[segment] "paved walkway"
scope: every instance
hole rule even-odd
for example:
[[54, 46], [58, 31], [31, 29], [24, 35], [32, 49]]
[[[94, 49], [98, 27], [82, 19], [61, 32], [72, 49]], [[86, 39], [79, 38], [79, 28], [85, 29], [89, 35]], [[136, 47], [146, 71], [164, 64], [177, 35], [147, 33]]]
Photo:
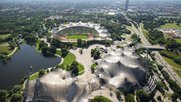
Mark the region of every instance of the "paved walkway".
[[[89, 82], [96, 77], [95, 75], [91, 73], [91, 66], [94, 62], [92, 57], [91, 56], [91, 49], [93, 49], [97, 47], [105, 47], [102, 45], [96, 44], [91, 46], [87, 49], [83, 49], [83, 53], [81, 54], [78, 52], [82, 49], [80, 48], [75, 49], [77, 50], [70, 50], [70, 52], [74, 54], [76, 57], [76, 61], [77, 61], [82, 64], [83, 64], [85, 69], [84, 68], [85, 72], [83, 74], [77, 77], [78, 79], [84, 81], [88, 83]], [[91, 98], [95, 97], [96, 96], [100, 96], [100, 95], [105, 97], [109, 99], [114, 102], [119, 102], [114, 92], [111, 92], [112, 94], [112, 96], [110, 95], [110, 90], [106, 88], [103, 89], [94, 91], [88, 96]]]
[[103, 47], [103, 45], [98, 45], [98, 44], [90, 46], [88, 49], [83, 49], [83, 53], [81, 55], [79, 51], [82, 49], [80, 48], [75, 49], [77, 50], [70, 50], [70, 52], [74, 54], [76, 57], [76, 61], [77, 61], [82, 64], [84, 65], [84, 69], [85, 71], [82, 75], [78, 76], [79, 79], [80, 77], [80, 79], [88, 81], [94, 78], [95, 76], [95, 75], [91, 73], [91, 66], [94, 62], [93, 63], [93, 58], [91, 56], [91, 49], [93, 49], [97, 47], [97, 46], [102, 47]]
[[119, 101], [114, 93], [114, 92], [111, 91], [107, 89], [100, 89], [102, 90], [97, 90], [92, 92], [89, 96], [92, 100], [95, 96], [103, 96], [107, 98], [113, 102], [119, 102]]

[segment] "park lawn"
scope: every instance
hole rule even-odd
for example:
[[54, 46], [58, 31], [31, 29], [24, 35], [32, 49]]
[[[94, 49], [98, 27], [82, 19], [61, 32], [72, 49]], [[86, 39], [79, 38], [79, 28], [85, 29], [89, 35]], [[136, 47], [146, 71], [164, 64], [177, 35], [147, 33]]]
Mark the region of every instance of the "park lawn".
[[88, 39], [88, 35], [86, 34], [69, 34], [71, 35], [67, 35], [67, 39]]
[[125, 96], [125, 102], [135, 102], [134, 97], [134, 95], [132, 94], [128, 94], [126, 95]]
[[175, 38], [176, 42], [181, 43], [181, 39], [177, 38], [176, 40]]
[[181, 23], [180, 25], [176, 25], [176, 23], [166, 23], [166, 24], [161, 26], [160, 28], [162, 29], [167, 28], [174, 28], [180, 30], [181, 30]]
[[91, 69], [95, 70], [97, 66], [97, 63], [94, 63], [91, 65]]
[[63, 62], [60, 66], [64, 67], [62, 68], [67, 70], [69, 69], [66, 69], [68, 65], [69, 67], [76, 59], [75, 55], [69, 52], [64, 58]]
[[61, 56], [62, 54], [61, 50], [56, 50], [56, 54]]
[[105, 97], [101, 96], [95, 96], [97, 97], [93, 97], [95, 98], [90, 101], [91, 102], [112, 102], [112, 101]]
[[0, 34], [0, 38], [3, 39], [4, 39], [10, 36], [12, 34], [2, 34], [1, 36]]
[[[36, 72], [31, 75], [30, 76], [29, 80], [33, 80], [39, 77], [39, 71]], [[45, 71], [44, 75], [48, 74], [47, 71], [48, 70], [50, 69], [42, 69]]]
[[9, 54], [13, 51], [12, 49], [11, 51], [9, 46], [0, 46], [0, 53], [1, 53], [5, 52]]
[[84, 66], [82, 64], [78, 63], [78, 75], [80, 75], [84, 73]]
[[178, 70], [174, 69], [174, 70], [181, 79], [181, 70]]
[[33, 73], [30, 77], [29, 79], [32, 80], [36, 79], [39, 75], [39, 72], [35, 72], [37, 73]]
[[41, 41], [39, 39], [36, 43], [36, 51], [40, 51], [42, 50], [38, 48], [41, 48], [39, 46]]
[[140, 23], [140, 26], [142, 30], [145, 37], [148, 37], [149, 33], [144, 27], [144, 24], [142, 23]]
[[176, 68], [181, 69], [181, 65], [180, 65], [176, 63], [171, 59], [167, 57], [165, 57], [163, 55], [163, 57], [167, 63]]
[[171, 56], [175, 58], [180, 57], [181, 57], [181, 54], [178, 55], [172, 52], [165, 50], [161, 51], [164, 52], [166, 54]]

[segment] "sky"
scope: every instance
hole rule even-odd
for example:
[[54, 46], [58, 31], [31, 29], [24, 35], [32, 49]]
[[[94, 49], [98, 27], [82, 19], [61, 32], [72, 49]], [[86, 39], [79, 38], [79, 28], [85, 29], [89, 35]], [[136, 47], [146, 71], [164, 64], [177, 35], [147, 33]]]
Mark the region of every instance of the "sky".
[[[90, 1], [93, 2], [97, 1], [100, 2], [113, 1], [119, 1], [117, 0], [0, 0], [0, 2], [33, 2], [40, 1], [44, 1], [51, 2], [49, 1], [56, 2], [73, 2], [71, 1], [76, 2], [86, 2]], [[165, 1], [163, 2], [168, 1], [181, 1], [181, 0], [130, 0], [130, 2], [133, 1]], [[121, 1], [126, 1], [124, 0], [118, 0]]]

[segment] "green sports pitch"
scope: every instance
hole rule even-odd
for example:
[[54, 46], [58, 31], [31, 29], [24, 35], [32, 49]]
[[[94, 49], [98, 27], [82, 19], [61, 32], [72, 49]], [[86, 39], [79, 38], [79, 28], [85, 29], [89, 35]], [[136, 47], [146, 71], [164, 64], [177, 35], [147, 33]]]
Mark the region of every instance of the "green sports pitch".
[[69, 34], [68, 36], [67, 34], [67, 39], [88, 39], [88, 35], [86, 34]]

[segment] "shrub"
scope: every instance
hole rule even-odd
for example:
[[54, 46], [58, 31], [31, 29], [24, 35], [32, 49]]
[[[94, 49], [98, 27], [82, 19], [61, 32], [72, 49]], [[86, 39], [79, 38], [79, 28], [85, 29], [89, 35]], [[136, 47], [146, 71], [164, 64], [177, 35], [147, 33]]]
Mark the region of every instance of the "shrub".
[[181, 65], [181, 58], [175, 58], [174, 61], [175, 62]]
[[39, 77], [41, 77], [45, 74], [45, 70], [44, 69], [40, 69], [39, 72]]
[[10, 102], [21, 102], [22, 98], [23, 97], [19, 94], [13, 94], [11, 98]]

